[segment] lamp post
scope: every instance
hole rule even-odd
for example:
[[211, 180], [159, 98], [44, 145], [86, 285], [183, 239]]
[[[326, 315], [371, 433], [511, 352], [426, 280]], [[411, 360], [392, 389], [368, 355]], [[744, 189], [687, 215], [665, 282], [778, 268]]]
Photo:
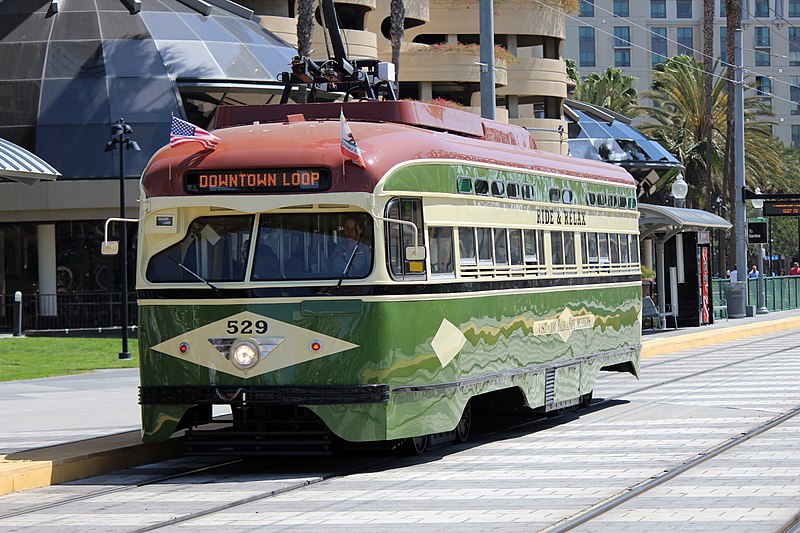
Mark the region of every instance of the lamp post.
[[[111, 138], [104, 148], [107, 153], [119, 148], [120, 208], [120, 218], [126, 218], [125, 187], [124, 155], [126, 150], [140, 151], [138, 144], [127, 136], [133, 132], [131, 126], [126, 123], [122, 117], [111, 127]], [[127, 268], [127, 229], [123, 226], [121, 237], [121, 246], [122, 250], [121, 259], [121, 317], [122, 351], [118, 354], [121, 360], [131, 359], [131, 355], [128, 349], [128, 288], [127, 283], [128, 279]]]
[[[768, 310], [765, 305], [765, 285], [763, 270], [764, 244], [760, 242], [757, 254], [758, 260], [757, 299], [757, 314], [767, 314]], [[755, 198], [750, 201], [756, 212], [756, 217], [761, 217], [763, 213], [763, 207], [764, 203], [763, 199]], [[761, 191], [759, 187], [756, 187], [755, 192], [756, 195], [760, 195]]]
[[675, 179], [672, 184], [671, 189], [672, 194], [675, 199], [675, 207], [683, 208], [685, 204], [685, 199], [687, 195], [688, 191], [688, 185], [683, 176], [682, 173], [678, 173]]

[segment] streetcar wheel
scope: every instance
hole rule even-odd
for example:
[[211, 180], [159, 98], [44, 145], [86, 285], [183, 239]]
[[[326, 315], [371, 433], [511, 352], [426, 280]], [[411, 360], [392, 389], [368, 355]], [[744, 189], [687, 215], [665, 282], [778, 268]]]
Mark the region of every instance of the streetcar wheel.
[[581, 396], [580, 401], [580, 406], [581, 408], [585, 408], [591, 406], [593, 394], [593, 391], [590, 391], [590, 392]]
[[403, 440], [400, 451], [402, 455], [409, 456], [415, 456], [420, 455], [426, 451], [428, 446], [428, 436], [426, 435], [407, 438]]
[[455, 430], [455, 439], [457, 443], [465, 443], [469, 438], [471, 430], [472, 408], [471, 401], [468, 401], [465, 407], [460, 420]]

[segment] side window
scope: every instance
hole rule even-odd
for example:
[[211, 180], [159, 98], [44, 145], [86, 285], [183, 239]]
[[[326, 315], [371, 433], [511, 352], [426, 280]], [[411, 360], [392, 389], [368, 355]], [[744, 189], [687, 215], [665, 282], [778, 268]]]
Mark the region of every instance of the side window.
[[592, 205], [596, 205], [597, 201], [597, 195], [593, 192], [588, 192], [587, 195], [587, 204], [591, 206]]
[[628, 235], [622, 234], [619, 235], [620, 253], [621, 263], [625, 264], [629, 263], [629, 242]]
[[508, 231], [510, 252], [510, 261], [511, 265], [523, 265], [522, 233], [522, 230], [518, 229], [509, 229]]
[[631, 263], [636, 263], [638, 264], [640, 260], [639, 255], [639, 250], [638, 235], [629, 235], [630, 243], [630, 249]]
[[533, 186], [528, 184], [524, 184], [522, 187], [523, 198], [524, 200], [528, 200], [530, 201], [534, 199], [534, 191]]
[[460, 261], [460, 265], [465, 266], [477, 266], [477, 260], [475, 242], [475, 232], [474, 228], [460, 227], [462, 228], [458, 228]]
[[620, 261], [618, 241], [618, 235], [615, 233], [610, 233], [609, 236], [610, 256], [610, 260], [612, 264], [619, 264]]
[[476, 179], [474, 183], [475, 189], [475, 194], [483, 196], [488, 196], [489, 192], [489, 182], [484, 179]]
[[590, 232], [585, 234], [587, 242], [587, 249], [586, 262], [590, 264], [596, 264], [599, 262], [598, 247], [598, 234], [594, 232]]
[[602, 264], [609, 264], [609, 252], [608, 233], [599, 233], [598, 236], [599, 262]]
[[506, 233], [505, 228], [494, 228], [494, 249], [495, 265], [508, 265], [508, 251]]
[[552, 186], [549, 190], [549, 201], [555, 203], [560, 203], [561, 201], [561, 190], [558, 188], [552, 188]]
[[567, 231], [563, 233], [564, 239], [564, 264], [571, 265], [576, 265], [575, 242], [575, 233]]
[[[420, 275], [424, 277], [425, 261], [407, 261], [405, 257], [405, 248], [415, 244], [415, 240], [412, 226], [388, 221], [385, 226], [387, 247], [387, 264], [390, 273], [394, 279], [401, 280], [408, 278], [419, 279]], [[415, 198], [394, 198], [388, 203], [386, 209], [386, 218], [408, 221], [416, 225], [417, 231], [417, 237], [416, 242], [420, 245], [424, 244], [422, 209], [421, 199]]]
[[488, 228], [477, 228], [476, 231], [477, 235], [477, 239], [478, 261], [479, 265], [493, 265], [492, 244], [492, 231]]
[[570, 189], [563, 189], [562, 192], [562, 202], [566, 204], [572, 204], [574, 200], [574, 195], [572, 190]]
[[453, 229], [448, 227], [431, 227], [429, 233], [431, 273], [435, 275], [440, 274], [454, 274], [454, 268]]
[[556, 231], [552, 231], [550, 234], [552, 258], [552, 265], [564, 265], [564, 260], [563, 247], [562, 232]]
[[507, 194], [508, 198], [520, 198], [520, 187], [518, 183], [514, 182], [509, 182], [507, 185]]
[[146, 277], [153, 282], [199, 282], [193, 273], [208, 281], [243, 281], [250, 252], [250, 238], [253, 228], [254, 217], [249, 215], [243, 216], [221, 216], [197, 218], [191, 223], [185, 236], [181, 241], [154, 255], [147, 266]]
[[491, 182], [491, 191], [493, 196], [498, 197], [505, 197], [505, 186], [504, 182], [497, 180]]
[[523, 230], [524, 240], [524, 259], [526, 264], [535, 265], [539, 263], [538, 247], [537, 242], [537, 234], [536, 230]]

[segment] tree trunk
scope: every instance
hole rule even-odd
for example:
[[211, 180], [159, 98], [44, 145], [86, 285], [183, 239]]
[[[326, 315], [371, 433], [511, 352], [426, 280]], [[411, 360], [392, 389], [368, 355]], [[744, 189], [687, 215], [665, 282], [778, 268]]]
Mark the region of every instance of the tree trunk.
[[[734, 83], [735, 75], [734, 69], [732, 64], [735, 59], [735, 38], [736, 32], [741, 26], [742, 0], [726, 0], [727, 30], [727, 51], [729, 65], [727, 69], [728, 87], [727, 118], [727, 129], [725, 151], [725, 167], [724, 181], [727, 185], [727, 198], [723, 197], [728, 206], [731, 217], [730, 221], [736, 228], [736, 217], [735, 204], [737, 200], [735, 180], [734, 135], [735, 103], [734, 92], [736, 88]], [[729, 241], [730, 257], [737, 258], [737, 252], [736, 233], [731, 231]], [[747, 264], [743, 265], [737, 265], [737, 270], [742, 277], [747, 271]]]
[[714, 63], [713, 56], [714, 22], [714, 0], [703, 0], [704, 13], [703, 24], [703, 37], [704, 43], [703, 50], [704, 56], [703, 60], [705, 75], [704, 85], [705, 97], [705, 122], [704, 126], [706, 142], [706, 148], [705, 161], [706, 165], [705, 174], [705, 201], [706, 209], [713, 209], [715, 194], [712, 178], [713, 148], [712, 90], [713, 84], [712, 76]]
[[[314, 0], [298, 0], [297, 5], [297, 46], [299, 57], [307, 57], [310, 55], [314, 24], [313, 18], [314, 10]], [[305, 90], [301, 89], [298, 95], [298, 103], [305, 103], [307, 99]]]
[[[399, 80], [400, 49], [404, 33], [404, 29], [405, 11], [404, 0], [391, 0], [390, 5], [390, 34], [392, 53], [392, 62], [395, 67], [395, 72], [396, 80]], [[397, 81], [395, 87], [399, 97], [399, 81]]]

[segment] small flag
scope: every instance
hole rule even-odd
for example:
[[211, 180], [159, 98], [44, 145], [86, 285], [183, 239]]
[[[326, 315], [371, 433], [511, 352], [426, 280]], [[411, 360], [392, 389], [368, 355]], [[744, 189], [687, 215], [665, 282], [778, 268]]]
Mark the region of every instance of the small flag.
[[175, 147], [179, 145], [191, 142], [199, 142], [206, 149], [214, 150], [220, 139], [207, 131], [179, 118], [172, 116], [170, 135], [170, 146]]
[[343, 113], [343, 110], [340, 109], [341, 142], [341, 151], [344, 156], [363, 168], [365, 168], [365, 163], [362, 156], [362, 151], [358, 146], [348, 125]]

